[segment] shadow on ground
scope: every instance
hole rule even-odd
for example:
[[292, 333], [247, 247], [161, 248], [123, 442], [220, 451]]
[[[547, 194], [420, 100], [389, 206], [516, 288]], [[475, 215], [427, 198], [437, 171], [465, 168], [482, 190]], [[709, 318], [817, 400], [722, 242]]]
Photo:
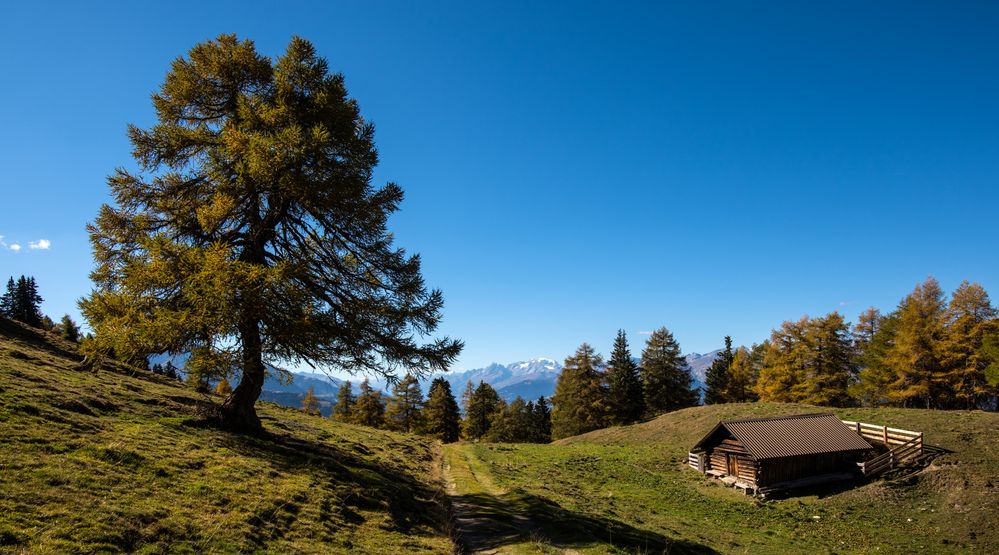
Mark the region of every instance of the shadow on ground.
[[526, 542], [535, 543], [539, 548], [548, 547], [564, 549], [581, 548], [594, 545], [609, 545], [628, 552], [645, 553], [684, 553], [707, 554], [716, 552], [709, 547], [683, 540], [676, 540], [611, 519], [570, 511], [547, 499], [518, 490], [503, 495], [471, 494], [452, 496], [452, 502], [458, 515], [457, 524], [464, 550], [468, 552], [488, 551]]

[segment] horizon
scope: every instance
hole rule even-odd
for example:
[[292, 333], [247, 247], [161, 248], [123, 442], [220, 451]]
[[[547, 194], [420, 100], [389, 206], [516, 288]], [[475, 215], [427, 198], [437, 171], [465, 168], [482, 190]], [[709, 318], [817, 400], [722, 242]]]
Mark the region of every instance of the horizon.
[[[170, 6], [17, 4], [0, 27], [12, 85], [0, 92], [5, 201], [0, 209], [0, 278], [31, 274], [38, 280], [45, 313], [57, 320], [64, 312], [81, 321], [75, 301], [90, 291], [91, 254], [85, 226], [109, 198], [105, 178], [118, 166], [133, 168], [125, 125], [149, 126], [155, 120], [149, 97], [161, 84], [171, 62], [199, 42], [230, 32], [255, 41], [261, 53], [275, 57], [295, 34], [312, 41], [334, 71], [341, 72], [365, 119], [375, 122], [380, 162], [372, 183], [399, 182], [407, 197], [388, 225], [399, 245], [421, 256], [427, 285], [444, 291], [442, 334], [465, 340], [466, 349], [450, 371], [461, 372], [544, 353], [559, 364], [584, 341], [606, 356], [618, 328], [626, 330], [633, 355], [640, 355], [646, 331], [666, 325], [687, 354], [714, 352], [728, 334], [736, 345], [759, 343], [784, 321], [837, 311], [851, 322], [870, 305], [887, 313], [924, 278], [935, 275], [948, 295], [965, 279], [997, 291], [999, 219], [990, 215], [999, 200], [999, 75], [999, 5], [968, 2], [945, 6], [848, 2], [823, 7], [781, 2], [750, 6], [728, 1], [696, 6], [502, 5], [326, 5], [267, 14], [260, 3], [235, 13], [222, 4], [201, 7], [195, 22], [187, 16], [197, 4], [181, 2]], [[44, 35], [23, 22], [46, 22]]]

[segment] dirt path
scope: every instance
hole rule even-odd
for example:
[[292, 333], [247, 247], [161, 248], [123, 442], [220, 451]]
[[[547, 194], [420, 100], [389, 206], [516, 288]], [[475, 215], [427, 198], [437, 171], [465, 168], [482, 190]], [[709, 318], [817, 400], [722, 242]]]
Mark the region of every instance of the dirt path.
[[497, 486], [485, 464], [474, 456], [470, 449], [463, 445], [451, 444], [443, 447], [443, 476], [455, 515], [455, 524], [466, 553], [483, 554], [540, 553], [543, 542], [532, 519], [520, 511], [508, 492]]

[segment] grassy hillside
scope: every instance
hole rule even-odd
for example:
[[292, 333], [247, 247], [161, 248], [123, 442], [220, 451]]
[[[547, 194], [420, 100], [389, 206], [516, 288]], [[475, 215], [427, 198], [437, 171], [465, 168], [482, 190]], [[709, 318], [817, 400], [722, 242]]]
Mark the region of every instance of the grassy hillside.
[[266, 403], [258, 408], [270, 436], [263, 438], [238, 437], [199, 425], [198, 409], [205, 399], [171, 381], [115, 364], [94, 372], [78, 370], [75, 346], [0, 320], [0, 552], [137, 552], [141, 553], [266, 552], [320, 553], [337, 552], [391, 553], [408, 552], [452, 552], [434, 464], [433, 443], [410, 436], [338, 424]]
[[571, 549], [581, 552], [605, 553], [639, 551], [716, 551], [726, 553], [820, 553], [999, 552], [999, 428], [999, 415], [977, 412], [944, 412], [892, 409], [854, 409], [833, 411], [845, 418], [921, 431], [934, 456], [918, 467], [899, 471], [870, 483], [801, 492], [785, 499], [764, 502], [744, 495], [684, 466], [688, 449], [719, 420], [728, 418], [800, 413], [826, 409], [800, 405], [743, 404], [694, 408], [676, 412], [639, 425], [607, 429], [545, 445], [461, 445], [448, 456], [457, 489], [468, 492], [468, 501], [487, 510], [511, 515], [540, 511], [544, 516], [531, 532], [510, 531], [497, 547], [502, 551], [518, 552], [542, 549]]

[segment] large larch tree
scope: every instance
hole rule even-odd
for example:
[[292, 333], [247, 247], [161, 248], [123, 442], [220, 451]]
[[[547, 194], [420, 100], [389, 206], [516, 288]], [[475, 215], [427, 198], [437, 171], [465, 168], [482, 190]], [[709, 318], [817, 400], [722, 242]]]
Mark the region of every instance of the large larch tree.
[[308, 41], [295, 37], [276, 61], [258, 54], [252, 42], [224, 35], [194, 47], [187, 56], [176, 59], [153, 101], [158, 122], [150, 128], [128, 127], [137, 171], [121, 168], [108, 178], [114, 205], [104, 205], [89, 231], [97, 265], [91, 275], [96, 288], [80, 305], [96, 336], [85, 348], [90, 356], [114, 353], [129, 359], [160, 352], [190, 353], [189, 370], [201, 374], [240, 375], [239, 383], [220, 409], [221, 423], [234, 430], [252, 432], [262, 429], [254, 408], [269, 365], [307, 365], [394, 377], [400, 370], [421, 376], [447, 367], [461, 351], [462, 342], [448, 338], [429, 339], [441, 321], [442, 293], [425, 287], [418, 258], [394, 246], [386, 222], [404, 198], [399, 185], [372, 186], [372, 173], [378, 161], [372, 124], [361, 116], [357, 102], [348, 96], [343, 76], [332, 72]]

